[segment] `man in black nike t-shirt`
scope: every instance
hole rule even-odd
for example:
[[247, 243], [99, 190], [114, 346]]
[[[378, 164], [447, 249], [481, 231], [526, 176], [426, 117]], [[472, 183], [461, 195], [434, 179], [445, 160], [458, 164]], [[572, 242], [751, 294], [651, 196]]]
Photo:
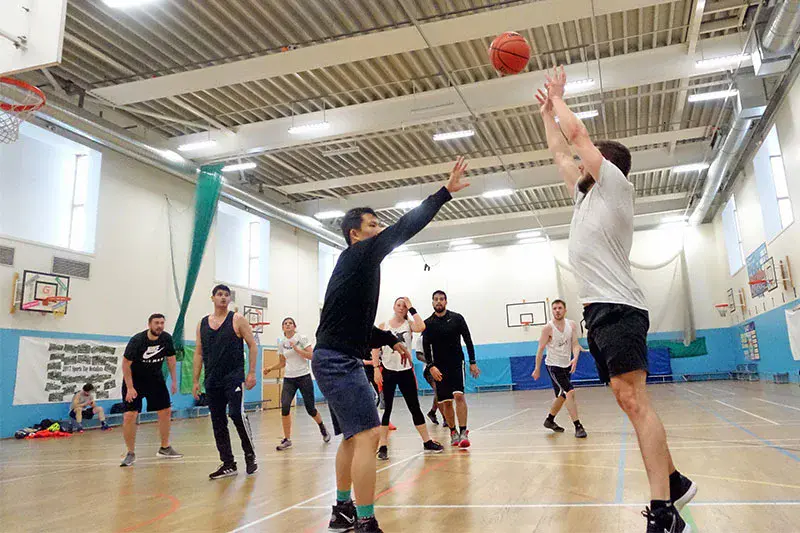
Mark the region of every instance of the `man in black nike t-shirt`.
[[156, 411], [158, 415], [161, 446], [157, 453], [157, 457], [174, 459], [184, 457], [170, 446], [169, 439], [171, 419], [171, 399], [162, 370], [164, 361], [167, 361], [171, 378], [171, 391], [174, 395], [177, 391], [175, 351], [171, 335], [164, 331], [165, 317], [161, 314], [152, 314], [148, 320], [148, 329], [132, 336], [124, 352], [122, 396], [124, 404], [123, 433], [128, 453], [120, 466], [127, 467], [133, 465], [135, 458], [136, 420], [143, 407], [143, 399], [147, 399], [147, 410], [151, 412]]

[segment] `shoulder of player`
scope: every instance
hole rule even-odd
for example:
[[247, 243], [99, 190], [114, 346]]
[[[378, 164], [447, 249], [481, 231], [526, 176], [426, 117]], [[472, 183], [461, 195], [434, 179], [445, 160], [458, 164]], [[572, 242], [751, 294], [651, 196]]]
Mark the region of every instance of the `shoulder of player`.
[[548, 334], [548, 335], [551, 334], [553, 329], [552, 322], [548, 321], [543, 327], [542, 332]]

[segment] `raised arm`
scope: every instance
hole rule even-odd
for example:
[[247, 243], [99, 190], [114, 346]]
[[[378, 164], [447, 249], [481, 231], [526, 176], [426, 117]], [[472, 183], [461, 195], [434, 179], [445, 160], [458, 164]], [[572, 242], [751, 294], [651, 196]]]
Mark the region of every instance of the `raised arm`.
[[409, 315], [411, 315], [411, 319], [409, 320], [410, 326], [411, 331], [415, 333], [420, 333], [425, 330], [426, 326], [423, 320], [415, 308], [413, 307], [409, 298], [405, 297], [404, 299], [407, 306]]
[[548, 148], [553, 156], [560, 175], [565, 182], [571, 195], [574, 193], [574, 188], [580, 176], [580, 171], [576, 163], [573, 158], [572, 153], [566, 140], [556, 121], [552, 102], [544, 92], [540, 88], [535, 96], [540, 105], [540, 112], [545, 128], [546, 137]]
[[538, 347], [535, 362], [535, 368], [531, 376], [536, 380], [539, 379], [541, 372], [541, 365], [545, 348], [550, 339], [551, 333], [551, 326], [548, 324], [543, 327], [538, 343]]
[[552, 75], [548, 75], [546, 86], [549, 98], [552, 103], [554, 113], [558, 118], [561, 129], [569, 142], [574, 148], [581, 160], [582, 164], [595, 181], [599, 181], [600, 172], [603, 156], [590, 139], [587, 129], [581, 121], [569, 108], [563, 100], [566, 82], [566, 76], [563, 67], [556, 67]]

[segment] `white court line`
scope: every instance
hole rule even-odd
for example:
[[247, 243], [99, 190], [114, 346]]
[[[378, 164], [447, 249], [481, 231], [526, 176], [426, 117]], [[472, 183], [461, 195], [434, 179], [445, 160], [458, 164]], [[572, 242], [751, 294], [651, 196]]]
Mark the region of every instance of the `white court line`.
[[722, 389], [717, 388], [708, 386], [708, 388], [715, 391], [727, 394], [734, 396], [736, 395], [735, 393]]
[[759, 401], [760, 401], [774, 405], [779, 406], [798, 411], [800, 411], [800, 408], [780, 403], [770, 401], [759, 398], [753, 398], [755, 399]]
[[682, 390], [701, 397], [705, 397], [705, 395], [698, 393], [690, 389], [687, 388]]
[[[563, 503], [521, 504], [451, 504], [429, 505], [375, 505], [375, 509], [503, 509], [514, 508], [521, 509], [576, 508], [616, 508], [643, 507], [650, 504], [642, 502], [643, 503]], [[690, 507], [763, 506], [800, 506], [800, 501], [751, 501], [715, 502], [692, 502]], [[300, 506], [299, 509], [312, 510], [327, 509], [331, 506]]]
[[500, 419], [480, 427], [473, 431], [480, 431], [499, 423], [507, 420], [517, 416], [524, 413], [532, 410], [532, 408], [526, 408], [516, 413]]
[[742, 412], [749, 415], [760, 419], [770, 423], [776, 425], [780, 426], [781, 424], [761, 416], [739, 408], [719, 400], [715, 400], [716, 402], [738, 411]]
[[84, 465], [71, 467], [58, 470], [52, 470], [31, 475], [14, 478], [0, 479], [0, 484], [28, 479], [37, 477], [44, 476], [77, 470], [85, 468], [88, 466], [96, 466], [96, 463], [91, 465]]

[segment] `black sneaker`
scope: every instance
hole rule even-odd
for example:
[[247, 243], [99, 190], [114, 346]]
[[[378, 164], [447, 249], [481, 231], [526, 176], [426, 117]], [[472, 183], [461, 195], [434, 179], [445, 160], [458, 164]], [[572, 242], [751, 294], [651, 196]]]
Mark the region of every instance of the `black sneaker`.
[[344, 532], [352, 530], [355, 528], [356, 520], [356, 509], [352, 500], [349, 500], [341, 504], [337, 504], [332, 507], [332, 513], [328, 528], [330, 532]]
[[546, 419], [544, 423], [544, 427], [550, 429], [555, 432], [560, 433], [564, 432], [565, 431], [563, 427], [559, 426], [555, 421], [552, 421], [548, 419]]
[[429, 440], [423, 444], [424, 453], [429, 454], [436, 454], [443, 453], [444, 449], [443, 445], [433, 440]]
[[383, 531], [381, 530], [375, 517], [371, 517], [369, 518], [362, 518], [357, 520], [355, 529], [356, 533], [383, 533]]
[[449, 428], [448, 424], [447, 423], [446, 419], [443, 418], [442, 427], [445, 428]]
[[251, 475], [255, 473], [258, 469], [258, 465], [256, 461], [256, 455], [250, 456], [245, 456], [246, 467], [246, 471], [247, 475]]
[[670, 483], [670, 499], [676, 509], [680, 511], [694, 498], [697, 493], [698, 488], [696, 483], [695, 483], [688, 478], [680, 474], [680, 478], [677, 484]]
[[429, 411], [427, 414], [428, 419], [430, 420], [433, 425], [438, 426], [439, 423], [438, 418], [435, 411]]
[[235, 463], [229, 465], [221, 464], [219, 468], [215, 471], [210, 474], [209, 477], [212, 480], [235, 476], [237, 475], [237, 468]]
[[378, 451], [377, 454], [377, 458], [384, 461], [389, 459], [388, 454], [388, 447], [386, 446], [380, 446]]
[[641, 514], [647, 518], [647, 533], [691, 533], [692, 529], [682, 518], [678, 512], [674, 507], [664, 508], [652, 513], [648, 506]]
[[578, 438], [587, 438], [587, 433], [584, 428], [584, 427], [580, 424], [576, 426], [575, 431], [575, 437]]
[[331, 440], [331, 436], [324, 424], [320, 424], [320, 432], [325, 443], [329, 443]]

